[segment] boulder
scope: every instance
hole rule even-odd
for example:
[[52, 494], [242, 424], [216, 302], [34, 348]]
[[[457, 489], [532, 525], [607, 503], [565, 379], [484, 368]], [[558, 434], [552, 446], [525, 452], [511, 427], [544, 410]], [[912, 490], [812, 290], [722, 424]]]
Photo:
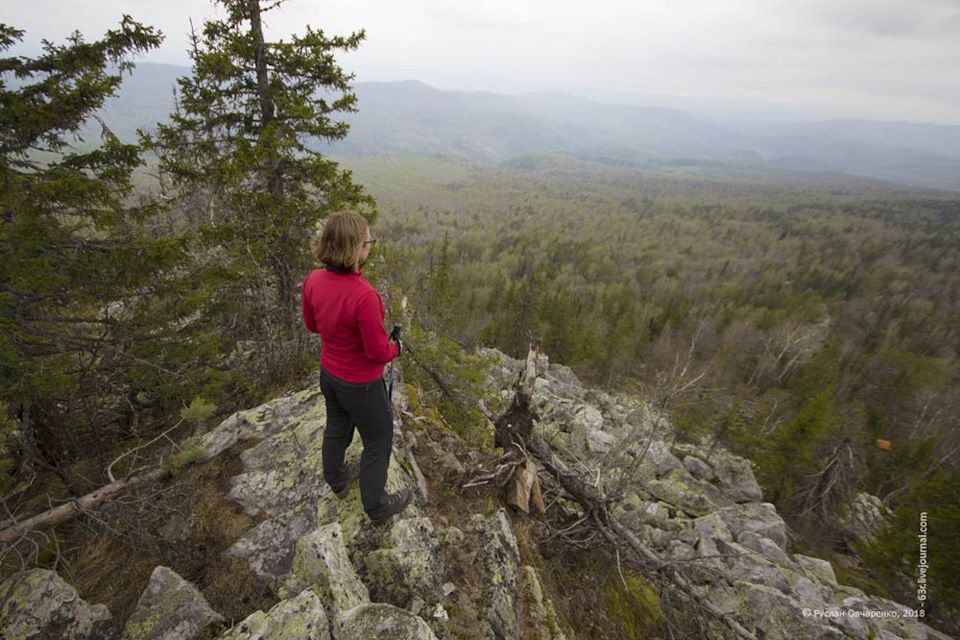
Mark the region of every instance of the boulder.
[[800, 554], [794, 554], [794, 559], [805, 573], [819, 582], [826, 585], [836, 585], [837, 581], [835, 573], [832, 566], [828, 561], [821, 559], [807, 556]]
[[700, 517], [734, 504], [732, 500], [723, 495], [716, 487], [692, 477], [682, 466], [672, 470], [662, 478], [650, 480], [644, 483], [643, 487], [646, 492], [658, 500], [673, 506], [694, 517]]
[[683, 458], [683, 466], [691, 475], [701, 481], [710, 482], [716, 477], [712, 467], [696, 456], [689, 455]]
[[748, 531], [772, 540], [782, 549], [786, 550], [787, 542], [786, 524], [777, 512], [775, 506], [769, 503], [746, 503], [724, 508], [717, 512], [719, 516], [727, 525], [737, 541], [741, 534]]
[[263, 513], [274, 516], [315, 500], [322, 495], [333, 497], [323, 478], [321, 441], [325, 425], [325, 414], [315, 413], [311, 419], [295, 422], [286, 429], [270, 436], [241, 454], [245, 472], [231, 479], [232, 488], [227, 497], [244, 506], [247, 512], [252, 515]]
[[775, 542], [769, 538], [764, 537], [752, 531], [743, 531], [737, 538], [738, 543], [766, 557], [781, 566], [796, 570], [797, 566], [793, 559]]
[[122, 636], [123, 640], [188, 640], [195, 637], [212, 625], [223, 622], [224, 618], [212, 609], [197, 588], [182, 578], [169, 568], [160, 566], [154, 570], [134, 612], [128, 620]]
[[726, 452], [720, 452], [714, 455], [719, 459], [713, 464], [713, 469], [724, 493], [737, 503], [752, 502], [758, 502], [763, 499], [762, 491], [754, 476], [751, 461], [730, 454]]
[[436, 640], [436, 636], [429, 626], [419, 617], [401, 608], [383, 603], [362, 605], [344, 613], [334, 624], [334, 640]]
[[665, 476], [675, 469], [683, 468], [683, 464], [671, 451], [669, 446], [661, 440], [654, 439], [646, 450], [644, 463], [652, 466], [655, 477], [659, 478]]
[[281, 595], [297, 593], [314, 586], [325, 607], [334, 617], [350, 609], [370, 602], [369, 596], [366, 586], [362, 583], [348, 557], [340, 524], [335, 522], [319, 528], [297, 541], [292, 570], [286, 577], [282, 585], [278, 590]]
[[266, 613], [259, 611], [249, 616], [241, 622], [220, 636], [218, 640], [270, 640], [274, 639], [293, 640], [331, 640], [329, 622], [320, 599], [312, 589], [307, 589], [297, 596], [279, 603]]
[[868, 543], [874, 541], [877, 535], [888, 523], [891, 513], [878, 497], [861, 491], [851, 502], [848, 513], [840, 520], [849, 535], [855, 539]]
[[413, 517], [395, 520], [383, 541], [383, 547], [367, 553], [364, 559], [366, 565], [368, 582], [378, 601], [406, 607], [414, 597], [419, 597], [430, 603], [437, 603], [441, 597], [441, 581], [443, 566], [440, 557], [440, 538], [427, 517]]
[[0, 583], [0, 638], [24, 640], [43, 640], [55, 638], [69, 638], [77, 640], [112, 640], [118, 636], [119, 629], [107, 607], [101, 604], [91, 605], [82, 600], [75, 589], [54, 572], [42, 569], [32, 569], [21, 575], [15, 575]]
[[316, 527], [315, 507], [308, 504], [276, 517], [262, 522], [246, 533], [224, 552], [225, 557], [246, 558], [252, 572], [271, 583], [288, 573], [292, 567], [296, 541]]
[[812, 640], [843, 640], [848, 636], [824, 621], [803, 616], [803, 607], [799, 601], [769, 586], [744, 582], [738, 588], [739, 612], [761, 633], [757, 636], [769, 640], [794, 640], [801, 638]]
[[610, 433], [599, 430], [595, 430], [587, 432], [586, 437], [586, 445], [588, 451], [596, 453], [607, 453], [612, 449], [617, 439]]

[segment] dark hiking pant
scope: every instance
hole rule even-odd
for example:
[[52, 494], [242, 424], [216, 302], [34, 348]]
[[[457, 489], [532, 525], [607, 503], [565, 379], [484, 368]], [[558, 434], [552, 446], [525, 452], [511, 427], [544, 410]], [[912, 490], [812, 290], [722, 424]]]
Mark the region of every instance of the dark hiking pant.
[[320, 380], [321, 389], [326, 401], [327, 423], [323, 438], [322, 453], [324, 479], [335, 492], [343, 489], [348, 482], [347, 471], [344, 463], [346, 450], [352, 441], [355, 427], [359, 433], [363, 444], [359, 481], [363, 508], [370, 517], [376, 517], [382, 508], [388, 469], [392, 448], [393, 426], [392, 412], [382, 377], [365, 384], [351, 383], [338, 379], [321, 368]]

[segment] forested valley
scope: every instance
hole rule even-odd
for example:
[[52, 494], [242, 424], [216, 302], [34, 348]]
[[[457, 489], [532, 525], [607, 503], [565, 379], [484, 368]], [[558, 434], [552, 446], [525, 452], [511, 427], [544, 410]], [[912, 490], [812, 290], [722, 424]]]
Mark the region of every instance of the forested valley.
[[487, 344], [521, 357], [531, 339], [541, 340], [544, 352], [596, 385], [644, 396], [669, 411], [683, 438], [716, 442], [754, 461], [764, 492], [799, 532], [798, 546], [811, 545], [822, 553], [851, 550], [836, 526], [859, 491], [875, 494], [897, 513], [896, 524], [870, 549], [858, 549], [884, 589], [908, 598], [911, 587], [902, 580], [902, 559], [915, 555], [918, 514], [923, 510], [939, 523], [945, 598], [959, 598], [956, 549], [960, 510], [960, 474], [958, 470], [960, 398], [960, 199], [951, 194], [901, 189], [877, 183], [792, 177], [774, 181], [735, 175], [712, 176], [685, 170], [652, 175], [558, 155], [534, 155], [491, 169], [438, 158], [388, 157], [344, 160], [380, 203], [382, 218], [375, 231], [384, 249], [375, 271], [409, 294], [426, 325], [468, 347]]
[[[114, 540], [141, 538], [149, 519], [133, 506], [110, 522], [90, 511], [65, 536], [15, 529], [31, 515], [135, 478], [176, 476], [201, 458], [191, 438], [234, 412], [304, 385], [316, 368], [316, 344], [299, 322], [299, 282], [313, 267], [307, 247], [329, 213], [349, 207], [363, 212], [378, 242], [364, 273], [384, 295], [390, 322], [401, 323], [423, 366], [405, 372], [414, 383], [445, 379], [458, 393], [423, 394], [424, 410], [491, 450], [490, 424], [477, 407], [485, 374], [473, 351], [483, 345], [521, 358], [536, 340], [550, 361], [568, 365], [590, 385], [641, 398], [668, 416], [680, 439], [722, 446], [753, 461], [765, 496], [791, 523], [794, 548], [822, 557], [856, 552], [867, 571], [848, 567], [841, 579], [882, 595], [913, 601], [918, 513], [927, 513], [937, 542], [929, 551], [937, 620], [956, 625], [960, 586], [960, 329], [960, 198], [954, 193], [895, 186], [874, 180], [693, 160], [634, 166], [620, 155], [590, 159], [543, 152], [483, 166], [452, 158], [415, 156], [333, 157], [317, 152], [317, 140], [335, 141], [349, 134], [340, 117], [359, 108], [349, 74], [332, 62], [334, 53], [358, 48], [365, 33], [333, 38], [308, 28], [289, 42], [266, 42], [257, 1], [223, 0], [224, 17], [193, 33], [192, 76], [181, 79], [170, 119], [135, 142], [120, 139], [101, 121], [97, 141], [80, 137], [141, 54], [160, 45], [161, 35], [129, 18], [99, 40], [48, 44], [39, 58], [3, 57], [0, 111], [0, 487], [7, 533], [0, 557], [4, 577], [33, 566], [56, 567], [69, 558], [77, 572], [108, 557], [148, 552]], [[892, 511], [891, 524], [871, 545], [856, 544], [840, 526], [858, 492], [874, 494]], [[7, 52], [23, 35], [17, 29], [0, 24], [0, 51]], [[224, 602], [231, 602], [234, 578], [226, 573], [219, 585]], [[214, 463], [206, 470], [215, 484], [225, 471]]]

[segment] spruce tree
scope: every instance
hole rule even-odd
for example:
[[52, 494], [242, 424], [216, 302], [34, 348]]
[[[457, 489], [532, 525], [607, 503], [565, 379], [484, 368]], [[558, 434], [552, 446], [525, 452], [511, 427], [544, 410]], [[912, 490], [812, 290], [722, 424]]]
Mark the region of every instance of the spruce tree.
[[[32, 460], [56, 468], [70, 485], [63, 463], [105, 447], [123, 427], [137, 380], [152, 366], [142, 356], [152, 328], [148, 323], [151, 292], [157, 284], [157, 272], [176, 260], [176, 243], [153, 240], [144, 230], [154, 211], [150, 206], [130, 206], [131, 173], [140, 163], [139, 147], [119, 142], [104, 126], [101, 142], [80, 140], [80, 131], [109, 97], [116, 93], [124, 72], [132, 69], [132, 58], [159, 45], [163, 36], [125, 16], [118, 29], [89, 44], [76, 32], [61, 46], [45, 41], [43, 54], [35, 58], [17, 56], [0, 58], [0, 338], [0, 402], [20, 423], [23, 434], [20, 444]], [[0, 24], [0, 52], [6, 52], [22, 38], [23, 31]]]
[[335, 63], [334, 52], [356, 49], [365, 36], [362, 31], [343, 37], [330, 37], [308, 26], [288, 41], [267, 41], [263, 24], [264, 14], [283, 5], [283, 0], [262, 7], [259, 0], [218, 0], [225, 10], [225, 18], [206, 22], [200, 34], [194, 33], [191, 53], [193, 76], [180, 79], [178, 103], [169, 123], [160, 127], [150, 142], [160, 157], [160, 165], [197, 240], [194, 251], [208, 298], [206, 320], [225, 326], [235, 339], [255, 342], [253, 361], [264, 366], [255, 372], [270, 379], [283, 378], [305, 349], [299, 314], [300, 283], [311, 266], [308, 250], [309, 240], [328, 213], [350, 206], [373, 217], [373, 202], [335, 162], [314, 150], [319, 141], [341, 140], [348, 132], [347, 124], [334, 120], [334, 114], [355, 111], [356, 97], [349, 86], [353, 77]]

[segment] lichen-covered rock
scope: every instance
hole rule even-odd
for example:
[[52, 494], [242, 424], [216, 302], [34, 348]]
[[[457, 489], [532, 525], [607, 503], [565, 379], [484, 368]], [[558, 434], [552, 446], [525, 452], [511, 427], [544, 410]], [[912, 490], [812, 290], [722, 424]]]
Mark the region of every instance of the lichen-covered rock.
[[367, 578], [378, 600], [406, 607], [414, 597], [419, 597], [430, 603], [438, 602], [441, 596], [441, 582], [443, 567], [439, 554], [440, 540], [429, 519], [424, 517], [402, 518], [394, 522], [384, 540], [384, 547], [367, 553], [364, 559], [367, 569]]
[[311, 504], [305, 504], [288, 512], [262, 522], [246, 533], [224, 552], [225, 557], [246, 558], [251, 571], [269, 583], [274, 581], [288, 573], [292, 567], [296, 541], [316, 527], [315, 506]]
[[738, 543], [772, 560], [781, 566], [796, 569], [797, 565], [794, 561], [777, 543], [770, 539], [751, 531], [743, 531], [737, 538]]
[[613, 434], [599, 430], [593, 430], [586, 433], [586, 445], [588, 451], [596, 453], [606, 453], [610, 451], [616, 443], [616, 439]]
[[837, 584], [837, 579], [832, 566], [828, 561], [821, 559], [798, 554], [794, 554], [794, 559], [806, 574], [814, 578], [822, 584], [833, 585]]
[[851, 503], [847, 514], [842, 518], [841, 523], [852, 538], [871, 543], [888, 522], [891, 513], [878, 497], [862, 492], [857, 494]]
[[282, 596], [296, 593], [315, 585], [322, 602], [334, 618], [349, 609], [371, 602], [366, 586], [362, 583], [349, 559], [340, 525], [335, 522], [319, 528], [297, 541], [292, 569], [277, 592]]
[[738, 586], [739, 610], [745, 619], [750, 620], [750, 625], [760, 631], [760, 636], [767, 640], [795, 640], [799, 638], [814, 640], [843, 640], [847, 636], [838, 629], [831, 626], [824, 620], [817, 621], [803, 616], [803, 606], [799, 601], [769, 586], [744, 582]]
[[107, 607], [101, 604], [91, 605], [80, 599], [75, 589], [54, 572], [41, 569], [33, 569], [21, 575], [16, 575], [0, 583], [0, 638], [24, 640], [43, 640], [55, 638], [66, 638], [78, 640], [113, 640], [119, 633], [119, 629]]
[[504, 509], [500, 510], [484, 523], [482, 534], [483, 543], [482, 552], [484, 592], [486, 596], [485, 618], [495, 638], [511, 639], [520, 637], [521, 632], [517, 594], [519, 570], [519, 552], [511, 524]]
[[266, 438], [279, 432], [291, 424], [302, 421], [325, 417], [325, 409], [319, 384], [314, 384], [296, 393], [278, 398], [252, 410], [238, 412], [230, 416], [214, 429], [198, 438], [197, 443], [206, 450], [209, 456], [215, 455], [236, 443], [253, 437]]
[[188, 640], [195, 637], [205, 629], [224, 620], [222, 616], [212, 609], [197, 588], [182, 578], [169, 568], [160, 566], [155, 569], [146, 588], [142, 594], [134, 612], [128, 620], [123, 633], [123, 640]]
[[718, 541], [717, 547], [727, 566], [726, 578], [734, 582], [740, 581], [758, 584], [774, 588], [785, 594], [790, 593], [792, 588], [791, 575], [783, 568], [764, 556], [737, 543], [728, 541]]
[[664, 477], [676, 469], [683, 469], [683, 464], [671, 451], [669, 446], [663, 440], [655, 439], [649, 443], [644, 456], [644, 461], [648, 466], [652, 466], [652, 470], [654, 477], [659, 478]]
[[748, 531], [772, 540], [782, 549], [786, 549], [787, 541], [786, 524], [777, 512], [775, 506], [769, 503], [746, 503], [724, 508], [717, 511], [720, 518], [725, 522], [736, 539], [744, 532]]
[[692, 476], [701, 481], [709, 482], [713, 480], [716, 476], [712, 467], [698, 457], [689, 455], [683, 458], [683, 466]]
[[687, 472], [683, 467], [671, 470], [664, 478], [650, 480], [644, 483], [643, 490], [658, 500], [680, 509], [691, 516], [700, 517], [734, 504], [732, 500], [723, 495], [716, 487], [696, 479]]
[[723, 451], [713, 454], [717, 459], [713, 466], [714, 472], [721, 485], [723, 493], [738, 503], [753, 502], [760, 502], [763, 498], [762, 491], [755, 478], [751, 462]]
[[286, 428], [270, 436], [241, 454], [245, 472], [231, 479], [232, 488], [227, 497], [245, 507], [246, 511], [252, 515], [263, 513], [273, 516], [290, 510], [315, 499], [322, 494], [333, 496], [323, 478], [321, 437], [325, 428], [325, 414], [315, 411], [309, 418], [291, 422]]
[[278, 603], [266, 613], [259, 611], [249, 616], [241, 622], [220, 636], [218, 640], [330, 640], [330, 624], [323, 606], [317, 594], [311, 589], [307, 589], [295, 597]]
[[379, 603], [362, 605], [344, 613], [334, 624], [334, 640], [436, 640], [436, 636], [429, 626], [419, 617], [403, 609], [389, 604]]
[[551, 601], [544, 597], [541, 585], [535, 569], [530, 566], [523, 566], [520, 572], [520, 585], [521, 589], [526, 632], [525, 639], [530, 640], [566, 640], [566, 636], [559, 623], [558, 617]]
[[[693, 557], [697, 560], [687, 565], [690, 579], [696, 582], [707, 583], [715, 581], [718, 576], [722, 575], [726, 569], [718, 544], [731, 540], [732, 536], [725, 523], [714, 513], [696, 519], [682, 521], [685, 528], [683, 538], [689, 541], [689, 548], [693, 549]], [[666, 537], [665, 541], [669, 546], [682, 541], [674, 539], [671, 535]]]

